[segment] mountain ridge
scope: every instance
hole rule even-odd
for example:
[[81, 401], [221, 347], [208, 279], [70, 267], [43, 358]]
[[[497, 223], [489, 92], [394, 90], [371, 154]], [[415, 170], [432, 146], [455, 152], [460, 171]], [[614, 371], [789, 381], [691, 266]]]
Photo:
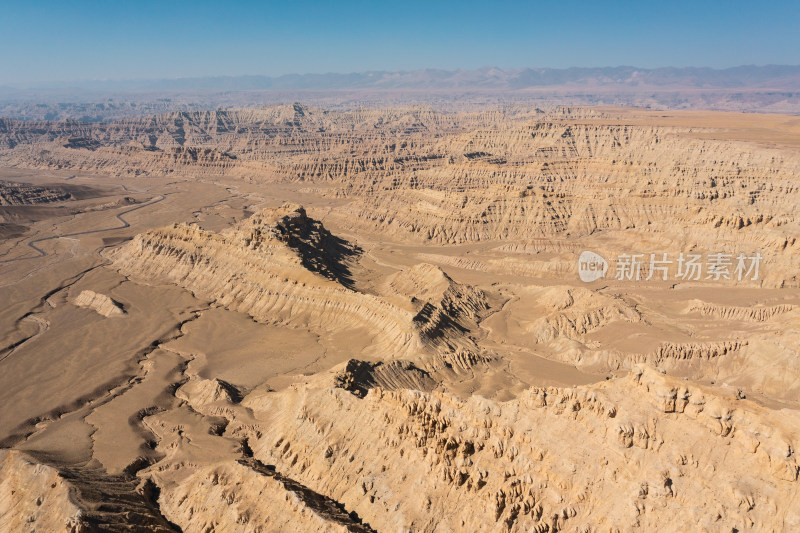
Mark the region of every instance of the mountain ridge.
[[276, 76], [259, 75], [193, 76], [159, 79], [57, 81], [31, 84], [0, 85], [0, 93], [36, 89], [44, 90], [87, 89], [130, 91], [196, 90], [330, 90], [353, 89], [437, 89], [482, 88], [514, 90], [538, 87], [553, 87], [572, 84], [593, 86], [647, 86], [666, 87], [670, 86], [706, 88], [749, 88], [800, 89], [800, 65], [742, 65], [721, 69], [706, 67], [671, 67], [643, 68], [631, 66], [548, 68], [511, 68], [483, 67], [476, 69], [438, 69], [432, 68], [390, 71], [369, 71], [345, 73], [295, 73]]

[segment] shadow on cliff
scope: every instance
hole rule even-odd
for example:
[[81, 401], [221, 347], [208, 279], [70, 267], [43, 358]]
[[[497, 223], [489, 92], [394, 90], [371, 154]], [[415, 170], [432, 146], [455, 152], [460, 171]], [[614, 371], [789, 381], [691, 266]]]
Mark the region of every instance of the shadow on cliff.
[[362, 252], [361, 248], [332, 234], [318, 221], [307, 216], [304, 208], [298, 207], [294, 212], [280, 218], [277, 227], [285, 243], [299, 254], [303, 266], [307, 269], [337, 282], [346, 287], [352, 289], [354, 284], [350, 265]]

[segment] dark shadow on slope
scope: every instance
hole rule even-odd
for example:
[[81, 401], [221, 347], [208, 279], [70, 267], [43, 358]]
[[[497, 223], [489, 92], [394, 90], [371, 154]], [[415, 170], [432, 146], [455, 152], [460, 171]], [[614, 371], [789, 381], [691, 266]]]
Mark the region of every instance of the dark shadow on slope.
[[277, 228], [287, 245], [298, 253], [305, 268], [352, 289], [353, 282], [350, 264], [362, 251], [359, 247], [330, 233], [320, 222], [307, 216], [305, 210], [299, 206], [295, 211], [281, 218], [277, 224]]
[[56, 469], [64, 480], [68, 482], [74, 492], [72, 498], [74, 502], [82, 511], [80, 531], [95, 532], [132, 532], [181, 533], [182, 529], [165, 518], [161, 513], [158, 502], [159, 488], [149, 480], [142, 480], [130, 474], [109, 475], [98, 465], [91, 463], [84, 465], [65, 465], [48, 459], [45, 454], [26, 452], [36, 461], [51, 466]]
[[355, 511], [348, 512], [342, 503], [317, 492], [302, 484], [277, 472], [274, 466], [265, 464], [253, 458], [238, 459], [239, 463], [263, 475], [275, 478], [282, 483], [285, 489], [296, 494], [303, 503], [309, 508], [325, 519], [342, 526], [352, 533], [375, 533], [374, 529], [364, 522]]
[[370, 389], [377, 387], [387, 390], [408, 389], [429, 392], [437, 386], [438, 382], [432, 378], [428, 372], [419, 368], [411, 362], [398, 360], [385, 362], [369, 362], [351, 359], [347, 364], [344, 370], [334, 378], [334, 386], [348, 391], [358, 397], [363, 398]]

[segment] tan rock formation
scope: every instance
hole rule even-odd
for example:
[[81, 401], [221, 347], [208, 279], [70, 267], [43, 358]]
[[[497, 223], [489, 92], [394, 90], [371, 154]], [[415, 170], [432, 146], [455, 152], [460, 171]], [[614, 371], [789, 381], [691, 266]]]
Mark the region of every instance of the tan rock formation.
[[10, 206], [31, 205], [55, 202], [69, 199], [71, 197], [68, 192], [51, 188], [35, 186], [28, 184], [0, 181], [0, 206]]
[[81, 531], [81, 510], [72, 502], [69, 485], [58, 473], [55, 469], [39, 463], [17, 451], [9, 450], [0, 450], [0, 525], [0, 530], [9, 532], [16, 531]]
[[[391, 304], [385, 299], [350, 289], [348, 264], [358, 252], [353, 246], [332, 235], [319, 223], [307, 217], [303, 207], [288, 204], [276, 209], [266, 209], [232, 229], [219, 234], [210, 233], [192, 226], [178, 225], [137, 236], [133, 241], [112, 252], [111, 257], [123, 273], [146, 279], [159, 279], [180, 285], [203, 297], [212, 299], [227, 308], [246, 313], [263, 322], [310, 327], [322, 332], [334, 332], [344, 329], [365, 330], [372, 340], [365, 354], [375, 357], [406, 358], [418, 359], [434, 371], [447, 369], [466, 370], [489, 359], [457, 327], [460, 319], [473, 320], [477, 312], [487, 308], [479, 291], [453, 282], [435, 266], [419, 267], [407, 275], [388, 282], [393, 291], [415, 291], [415, 283], [427, 286], [410, 310]], [[436, 285], [428, 285], [424, 276], [433, 277]], [[430, 301], [422, 301], [425, 296], [435, 297]]]
[[106, 317], [115, 317], [124, 316], [125, 312], [123, 306], [106, 295], [96, 293], [90, 290], [83, 290], [72, 302], [79, 307], [89, 308]]
[[[299, 105], [177, 113], [105, 123], [0, 121], [0, 171], [0, 243], [0, 403], [0, 531], [330, 531], [477, 532], [800, 531], [800, 414], [800, 246], [796, 203], [800, 125], [795, 117], [566, 107], [541, 110], [519, 106], [447, 112], [421, 108], [321, 109]], [[679, 276], [673, 262], [663, 278], [644, 260], [636, 277], [618, 275], [620, 254], [689, 254], [703, 258], [715, 253], [761, 254], [759, 276]], [[606, 274], [592, 281], [578, 275], [581, 252], [607, 262]]]

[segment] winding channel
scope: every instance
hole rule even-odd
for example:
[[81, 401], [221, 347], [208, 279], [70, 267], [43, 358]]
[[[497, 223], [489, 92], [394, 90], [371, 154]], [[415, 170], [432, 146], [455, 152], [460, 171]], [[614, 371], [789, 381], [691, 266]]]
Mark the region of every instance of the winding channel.
[[153, 205], [165, 199], [166, 195], [160, 195], [153, 198], [147, 202], [125, 210], [114, 216], [123, 224], [121, 225], [109, 228], [90, 230], [47, 237], [33, 240], [28, 242], [27, 245], [37, 252], [39, 255], [0, 260], [0, 263], [6, 263], [42, 257], [49, 255], [44, 250], [37, 246], [37, 244], [46, 241], [56, 239], [103, 232], [127, 228], [131, 226], [122, 216], [139, 209]]

